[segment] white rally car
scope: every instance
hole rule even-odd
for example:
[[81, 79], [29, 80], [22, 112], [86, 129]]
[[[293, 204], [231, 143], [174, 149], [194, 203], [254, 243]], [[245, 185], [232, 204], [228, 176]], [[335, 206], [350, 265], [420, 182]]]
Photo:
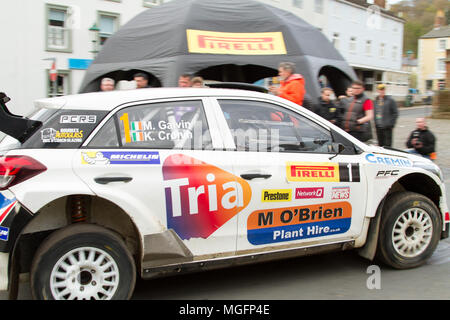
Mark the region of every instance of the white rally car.
[[448, 238], [450, 222], [442, 174], [439, 168], [429, 160], [402, 152], [363, 144], [327, 121], [289, 101], [261, 93], [240, 90], [165, 88], [75, 95], [36, 101], [37, 112], [29, 118], [13, 116], [6, 107], [7, 96], [1, 95], [0, 122], [2, 131], [8, 135], [1, 142], [0, 178], [0, 289], [14, 291], [19, 273], [29, 273], [33, 297], [37, 299], [126, 299], [131, 297], [137, 275], [144, 278], [332, 251], [357, 248], [362, 256], [369, 259], [378, 258], [386, 264], [399, 269], [420, 266], [431, 256], [441, 238]]

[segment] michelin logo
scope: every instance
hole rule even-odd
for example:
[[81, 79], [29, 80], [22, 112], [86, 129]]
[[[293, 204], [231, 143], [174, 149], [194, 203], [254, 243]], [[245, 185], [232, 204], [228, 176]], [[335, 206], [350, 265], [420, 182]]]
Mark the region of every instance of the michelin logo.
[[158, 152], [82, 152], [82, 164], [96, 165], [125, 164], [160, 164], [160, 156]]

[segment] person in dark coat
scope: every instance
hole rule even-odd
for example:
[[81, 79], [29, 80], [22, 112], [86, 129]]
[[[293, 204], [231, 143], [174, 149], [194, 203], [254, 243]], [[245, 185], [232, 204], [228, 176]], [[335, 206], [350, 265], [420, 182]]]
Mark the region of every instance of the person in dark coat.
[[149, 83], [149, 77], [147, 74], [143, 73], [138, 73], [134, 75], [133, 78], [136, 83], [137, 90], [138, 89], [147, 88], [150, 88]]
[[315, 108], [315, 112], [320, 116], [334, 124], [339, 126], [340, 112], [340, 108], [330, 99], [333, 94], [333, 90], [330, 88], [323, 88], [321, 91], [321, 96], [319, 99], [318, 103]]
[[430, 155], [435, 152], [435, 147], [436, 139], [432, 132], [427, 128], [425, 118], [416, 118], [416, 124], [417, 128], [411, 133], [405, 145], [411, 150], [407, 150], [411, 153], [418, 154], [430, 159]]
[[353, 96], [349, 98], [345, 98], [341, 100], [342, 113], [343, 113], [341, 124], [341, 128], [362, 142], [366, 142], [372, 138], [371, 121], [374, 117], [373, 106], [373, 101], [368, 98], [364, 93], [364, 85], [361, 81], [357, 80], [352, 83]]
[[398, 117], [398, 111], [396, 101], [390, 96], [386, 95], [386, 88], [384, 84], [380, 84], [377, 88], [378, 94], [377, 98], [375, 99], [374, 106], [376, 132], [378, 140], [378, 145], [382, 147], [385, 146], [392, 147], [392, 133]]

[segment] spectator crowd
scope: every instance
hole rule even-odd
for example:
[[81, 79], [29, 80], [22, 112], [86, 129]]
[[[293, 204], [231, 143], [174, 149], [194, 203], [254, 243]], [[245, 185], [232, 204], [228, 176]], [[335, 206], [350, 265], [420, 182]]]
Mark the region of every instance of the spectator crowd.
[[[334, 90], [329, 87], [324, 87], [321, 81], [321, 94], [317, 101], [311, 100], [306, 91], [305, 78], [295, 70], [295, 64], [290, 62], [281, 62], [278, 68], [278, 74], [279, 86], [270, 85], [268, 90], [272, 94], [291, 101], [312, 111], [339, 127], [362, 142], [367, 142], [373, 138], [372, 132], [376, 133], [378, 145], [382, 147], [392, 147], [393, 137], [393, 132], [398, 116], [398, 109], [396, 101], [390, 96], [386, 94], [386, 88], [384, 84], [377, 85], [377, 96], [372, 101], [365, 93], [364, 84], [358, 80], [352, 82], [343, 95], [336, 97]], [[409, 152], [421, 155], [428, 158], [434, 159], [436, 155], [435, 150], [436, 139], [427, 126], [424, 118], [417, 118], [416, 123], [417, 127], [410, 135], [406, 143]], [[178, 79], [178, 87], [204, 87], [204, 79], [198, 76], [194, 77], [189, 74], [181, 74]], [[145, 73], [136, 73], [133, 78], [137, 89], [149, 88], [149, 76]], [[100, 91], [110, 91], [115, 90], [115, 80], [110, 78], [102, 78], [100, 86]], [[373, 123], [376, 130], [371, 129]]]

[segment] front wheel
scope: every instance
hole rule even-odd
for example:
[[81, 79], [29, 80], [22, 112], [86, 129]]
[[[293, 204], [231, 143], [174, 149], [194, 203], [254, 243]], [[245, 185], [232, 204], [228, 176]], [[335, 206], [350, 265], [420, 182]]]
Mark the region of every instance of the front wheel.
[[114, 300], [129, 299], [134, 289], [136, 276], [134, 260], [120, 237], [111, 231], [95, 225], [87, 224], [75, 224], [55, 232], [44, 241], [36, 253], [34, 257], [30, 274], [31, 290], [34, 299], [57, 300]]
[[433, 253], [440, 239], [441, 227], [441, 217], [439, 211], [433, 202], [424, 196], [416, 193], [408, 192], [395, 193], [387, 199], [381, 221], [378, 248], [377, 254], [380, 259], [388, 265], [398, 269], [404, 269], [422, 266]]

